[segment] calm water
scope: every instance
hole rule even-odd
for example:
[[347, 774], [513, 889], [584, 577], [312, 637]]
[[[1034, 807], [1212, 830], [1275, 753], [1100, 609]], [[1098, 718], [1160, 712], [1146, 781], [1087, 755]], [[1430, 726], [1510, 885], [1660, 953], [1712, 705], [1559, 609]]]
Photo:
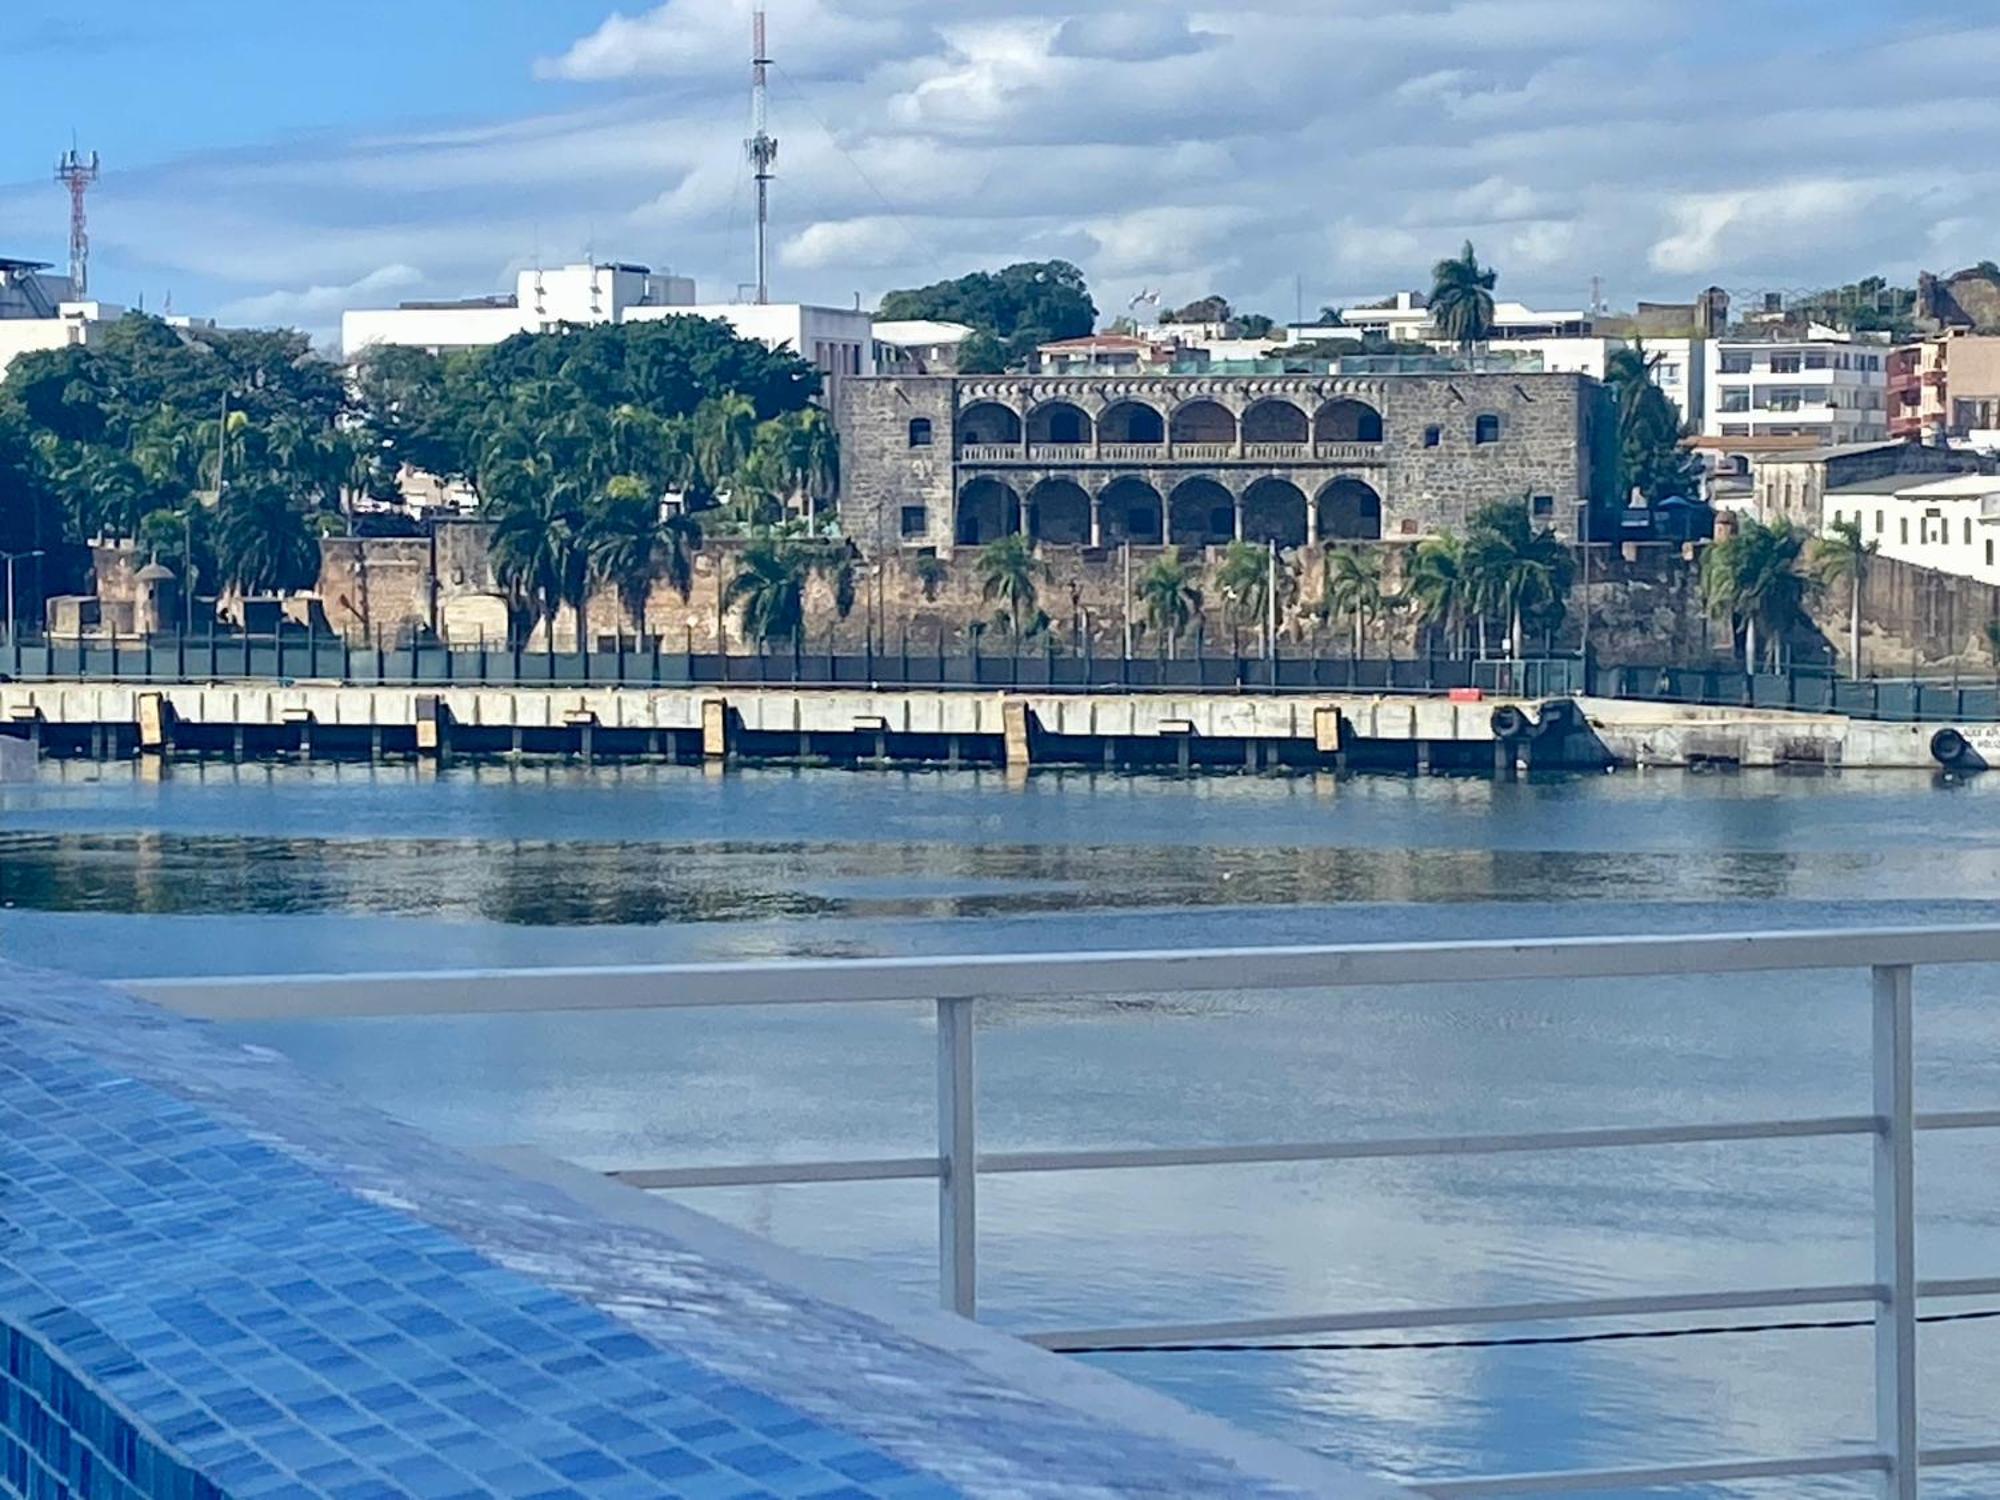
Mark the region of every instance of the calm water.
[[[1507, 786], [1457, 780], [1036, 778], [849, 773], [279, 768], [137, 770], [70, 765], [0, 791], [0, 953], [107, 976], [1260, 943], [1989, 920], [2000, 884], [2000, 777], [1952, 787], [1919, 775], [1598, 777]], [[1000, 1179], [982, 1185], [982, 1297], [987, 1317], [1013, 1328], [1286, 1313], [1407, 1302], [1463, 1302], [1869, 1279], [1866, 1140], [1530, 1157]], [[1016, 1008], [989, 1016], [980, 1040], [983, 1143], [993, 1150], [1541, 1128], [1868, 1111], [1865, 980], [1838, 975], [1274, 997], [1241, 992], [1120, 1006]], [[912, 1009], [295, 1024], [245, 1029], [380, 1105], [457, 1141], [523, 1141], [598, 1166], [925, 1152], [932, 1127], [928, 1018]], [[1821, 1332], [1537, 1350], [1114, 1357], [1105, 1364], [1245, 1423], [1385, 1472], [1411, 1475], [1831, 1450], [1872, 1427], [1865, 1332]], [[932, 1201], [921, 1183], [690, 1194], [699, 1207], [933, 1295]], [[2000, 974], [1968, 971], [1918, 978], [1919, 1099], [1925, 1109], [1993, 1107], [2000, 1096]], [[2000, 1185], [1990, 1136], [1921, 1143], [1924, 1274], [2000, 1273]], [[1925, 1333], [1927, 1439], [1946, 1444], [2000, 1437], [2000, 1325], [1966, 1324]], [[1859, 1496], [1866, 1486], [1825, 1480], [1710, 1493]], [[1966, 1470], [1927, 1494], [1992, 1495], [2000, 1475]]]

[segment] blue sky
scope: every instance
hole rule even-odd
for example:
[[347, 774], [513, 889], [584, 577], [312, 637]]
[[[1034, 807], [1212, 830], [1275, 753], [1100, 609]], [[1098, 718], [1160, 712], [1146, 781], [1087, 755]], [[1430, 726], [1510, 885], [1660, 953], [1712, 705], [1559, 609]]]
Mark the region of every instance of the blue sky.
[[[1983, 82], [2000, 69], [2000, 9], [1908, 0], [1896, 8], [1781, 0], [1236, 0], [1228, 6], [1161, 0], [1059, 5], [1021, 0], [771, 0], [780, 176], [776, 197], [779, 295], [835, 302], [1022, 256], [1065, 255], [1086, 267], [1108, 314], [1145, 288], [1179, 301], [1219, 289], [1241, 304], [1287, 315], [1301, 282], [1308, 308], [1423, 282], [1428, 264], [1469, 234], [1502, 273], [1502, 292], [1546, 305], [1579, 306], [1595, 273], [1614, 301], [1685, 295], [1709, 281], [1743, 292], [2000, 259], [2000, 104]], [[749, 271], [748, 193], [741, 160], [749, 0], [487, 0], [0, 0], [0, 253], [64, 257], [65, 203], [47, 173], [72, 132], [108, 163], [92, 211], [98, 295], [331, 332], [343, 306], [500, 289], [520, 266], [595, 253], [693, 273], [706, 296], [726, 298]]]

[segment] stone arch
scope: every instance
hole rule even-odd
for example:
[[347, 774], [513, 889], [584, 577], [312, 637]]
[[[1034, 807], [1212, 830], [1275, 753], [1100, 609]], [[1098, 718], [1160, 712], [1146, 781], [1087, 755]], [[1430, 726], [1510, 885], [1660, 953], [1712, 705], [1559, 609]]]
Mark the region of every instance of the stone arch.
[[1164, 520], [1165, 508], [1159, 490], [1143, 479], [1127, 476], [1113, 480], [1100, 494], [1101, 538], [1103, 546], [1112, 547], [1128, 541], [1136, 545], [1158, 545], [1165, 540]]
[[1381, 498], [1374, 488], [1362, 480], [1348, 477], [1334, 480], [1320, 491], [1316, 504], [1318, 541], [1379, 540], [1383, 533]]
[[1173, 490], [1169, 504], [1169, 540], [1177, 545], [1202, 546], [1221, 545], [1235, 538], [1235, 498], [1229, 490], [1211, 477], [1197, 476], [1186, 480]]
[[999, 480], [983, 477], [971, 480], [960, 492], [954, 534], [958, 545], [981, 546], [1019, 530], [1020, 502], [1015, 490]]
[[1032, 539], [1057, 545], [1088, 545], [1091, 537], [1091, 501], [1089, 496], [1074, 480], [1051, 478], [1038, 483], [1029, 493], [1026, 506], [1027, 530]]
[[1245, 492], [1243, 498], [1243, 539], [1255, 543], [1275, 542], [1281, 547], [1303, 546], [1309, 538], [1307, 497], [1297, 486], [1282, 478], [1268, 476], [1255, 481]]
[[1098, 434], [1100, 442], [1133, 445], [1162, 445], [1166, 438], [1166, 420], [1159, 409], [1145, 402], [1125, 399], [1113, 403], [1102, 412], [1098, 420]]
[[1175, 444], [1216, 444], [1233, 445], [1237, 439], [1238, 425], [1234, 414], [1220, 402], [1205, 398], [1197, 398], [1181, 405], [1173, 412], [1170, 425], [1172, 439]]
[[1018, 445], [1022, 440], [1023, 428], [1021, 416], [1010, 407], [996, 401], [983, 401], [972, 404], [959, 413], [957, 427], [960, 445]]
[[1030, 412], [1027, 419], [1028, 441], [1037, 445], [1086, 445], [1092, 442], [1093, 425], [1090, 416], [1079, 406], [1067, 401], [1058, 400], [1045, 403]]
[[1383, 422], [1379, 411], [1368, 403], [1354, 398], [1342, 397], [1330, 401], [1321, 407], [1315, 417], [1316, 441], [1324, 443], [1378, 443], [1383, 441]]
[[1304, 410], [1292, 401], [1275, 397], [1260, 400], [1250, 406], [1243, 414], [1241, 425], [1242, 440], [1247, 444], [1305, 444], [1311, 441], [1311, 424]]

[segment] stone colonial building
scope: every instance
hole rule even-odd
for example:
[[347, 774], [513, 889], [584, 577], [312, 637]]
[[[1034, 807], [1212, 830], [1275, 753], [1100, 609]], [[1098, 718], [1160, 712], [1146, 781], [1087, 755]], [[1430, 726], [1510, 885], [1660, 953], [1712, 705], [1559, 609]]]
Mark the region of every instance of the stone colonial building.
[[1581, 374], [1448, 374], [1378, 377], [1303, 376], [899, 377], [849, 380], [841, 390], [836, 409], [843, 442], [842, 524], [863, 548], [976, 546], [1017, 531], [1054, 546], [1211, 545], [1239, 538], [1285, 545], [1420, 536], [1461, 527], [1472, 511], [1490, 500], [1526, 497], [1536, 517], [1572, 535], [1579, 500], [1607, 501], [1614, 424], [1608, 391]]

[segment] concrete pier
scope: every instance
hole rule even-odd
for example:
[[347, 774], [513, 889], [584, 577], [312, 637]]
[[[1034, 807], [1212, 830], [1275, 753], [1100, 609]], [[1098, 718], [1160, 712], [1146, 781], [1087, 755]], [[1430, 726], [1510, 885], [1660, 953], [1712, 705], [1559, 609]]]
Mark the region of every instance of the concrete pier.
[[1525, 700], [1366, 695], [1195, 693], [1110, 694], [744, 687], [681, 689], [482, 687], [416, 689], [238, 682], [177, 686], [51, 682], [0, 684], [0, 734], [30, 741], [38, 754], [170, 753], [333, 757], [543, 755], [609, 760], [647, 757], [727, 763], [808, 759], [863, 764], [1137, 767], [1184, 770], [1365, 769], [1499, 773], [1612, 766], [1687, 765], [1938, 768], [1935, 743], [1949, 730], [1964, 741], [1954, 770], [2000, 763], [2000, 727], [1875, 722], [1832, 715], [1598, 699]]

